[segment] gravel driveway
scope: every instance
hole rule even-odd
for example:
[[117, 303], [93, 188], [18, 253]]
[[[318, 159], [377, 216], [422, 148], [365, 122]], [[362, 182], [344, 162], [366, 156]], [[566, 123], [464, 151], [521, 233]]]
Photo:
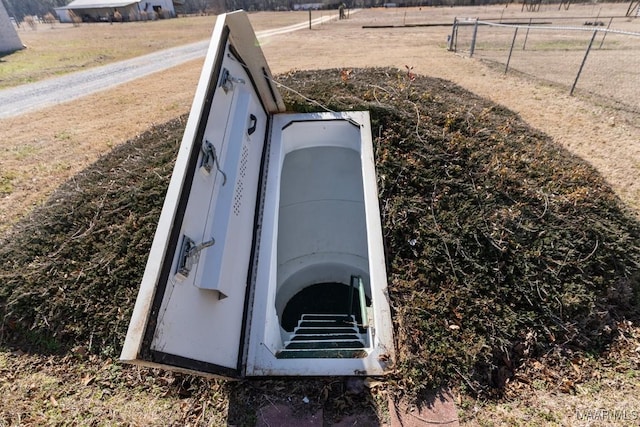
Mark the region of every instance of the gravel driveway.
[[[209, 45], [209, 39], [203, 41], [168, 49], [128, 60], [69, 74], [63, 76], [0, 91], [0, 119], [12, 117], [28, 112], [69, 101], [83, 96], [110, 88], [181, 64], [205, 56]], [[299, 30], [308, 27], [308, 21], [288, 26], [262, 31], [255, 33], [260, 41], [272, 36]], [[312, 26], [333, 19], [338, 15], [329, 15], [312, 20]]]

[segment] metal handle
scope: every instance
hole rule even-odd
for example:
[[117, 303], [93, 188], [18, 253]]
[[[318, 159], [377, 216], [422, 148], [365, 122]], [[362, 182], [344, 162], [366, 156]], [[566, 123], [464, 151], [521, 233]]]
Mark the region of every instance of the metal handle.
[[179, 254], [177, 270], [176, 273], [180, 275], [184, 278], [187, 278], [199, 254], [202, 250], [215, 244], [215, 240], [213, 237], [209, 240], [196, 245], [192, 239], [185, 235], [183, 239]]
[[209, 141], [205, 140], [202, 145], [202, 150], [203, 154], [201, 163], [201, 167], [205, 170], [207, 174], [210, 174], [214, 166], [216, 167], [217, 171], [221, 173], [223, 177], [222, 185], [224, 186], [226, 184], [227, 178], [226, 174], [220, 167], [216, 150], [214, 145]]
[[250, 115], [250, 119], [249, 123], [250, 123], [248, 130], [248, 135], [252, 135], [255, 131], [257, 126], [257, 119], [255, 115], [251, 114]]

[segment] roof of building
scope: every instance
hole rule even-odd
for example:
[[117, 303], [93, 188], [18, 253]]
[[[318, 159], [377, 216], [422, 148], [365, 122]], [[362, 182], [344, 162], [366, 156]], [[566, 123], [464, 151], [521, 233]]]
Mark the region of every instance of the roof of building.
[[112, 8], [128, 6], [134, 4], [139, 3], [143, 0], [74, 0], [66, 6], [59, 9], [79, 9], [108, 8]]

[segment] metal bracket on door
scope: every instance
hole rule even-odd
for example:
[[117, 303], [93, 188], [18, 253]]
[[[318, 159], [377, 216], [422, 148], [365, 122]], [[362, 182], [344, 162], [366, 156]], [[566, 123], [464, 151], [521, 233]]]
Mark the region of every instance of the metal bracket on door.
[[188, 277], [189, 274], [199, 255], [202, 250], [215, 244], [215, 240], [212, 236], [211, 240], [203, 242], [197, 245], [195, 243], [192, 239], [185, 235], [183, 238], [178, 260], [177, 272], [176, 273], [184, 278]]
[[233, 90], [234, 84], [240, 83], [241, 85], [246, 83], [244, 79], [232, 77], [230, 73], [225, 67], [222, 72], [220, 80], [219, 87], [222, 87], [225, 93], [227, 93], [231, 90]]

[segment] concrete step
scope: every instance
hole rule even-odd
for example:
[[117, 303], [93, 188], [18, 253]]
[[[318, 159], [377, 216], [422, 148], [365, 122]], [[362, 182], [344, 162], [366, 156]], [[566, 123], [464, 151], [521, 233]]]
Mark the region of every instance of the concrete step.
[[290, 340], [285, 343], [285, 348], [277, 354], [277, 358], [359, 358], [366, 357], [365, 346], [365, 342], [361, 337], [354, 317], [340, 314], [303, 314]]
[[295, 341], [287, 343], [285, 347], [286, 350], [295, 349], [315, 349], [319, 350], [326, 349], [334, 349], [338, 348], [349, 349], [360, 349], [364, 348], [364, 344], [356, 338], [357, 339], [347, 340], [321, 341]]
[[307, 335], [300, 334], [293, 336], [289, 342], [298, 341], [310, 341], [316, 340], [314, 341], [327, 340], [342, 340], [361, 339], [354, 334], [344, 334], [340, 335], [334, 334], [323, 335], [315, 334]]
[[337, 348], [333, 349], [285, 349], [277, 353], [276, 357], [280, 359], [314, 358], [336, 358], [340, 359], [355, 358], [364, 358], [367, 356], [367, 352], [359, 349], [343, 348]]

